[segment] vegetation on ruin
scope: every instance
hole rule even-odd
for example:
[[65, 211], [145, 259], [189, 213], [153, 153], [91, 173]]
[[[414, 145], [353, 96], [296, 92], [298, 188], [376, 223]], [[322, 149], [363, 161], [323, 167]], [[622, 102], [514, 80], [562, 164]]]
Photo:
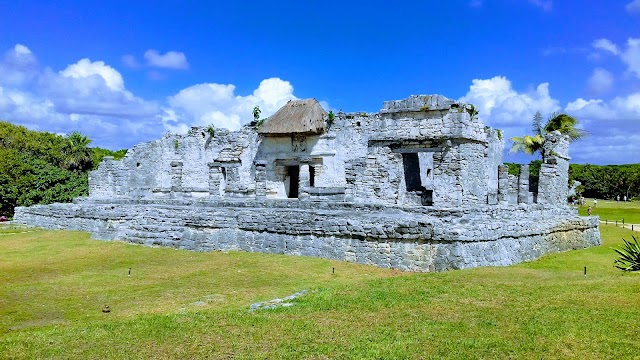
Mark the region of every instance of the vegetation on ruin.
[[[0, 358], [113, 358], [392, 358], [413, 359], [510, 358], [514, 359], [551, 358], [634, 358], [640, 351], [637, 326], [640, 315], [637, 274], [620, 271], [613, 266], [618, 255], [611, 249], [636, 233], [610, 225], [602, 225], [603, 246], [545, 256], [538, 260], [507, 267], [488, 267], [427, 274], [409, 273], [323, 259], [238, 252], [201, 253], [90, 240], [87, 233], [0, 228]], [[291, 307], [249, 312], [251, 303], [285, 297], [305, 288], [309, 293], [294, 300]], [[634, 203], [620, 211], [640, 211], [640, 205]], [[112, 312], [100, 311], [106, 303]]]
[[544, 149], [545, 135], [554, 131], [558, 131], [562, 134], [569, 136], [570, 143], [586, 136], [585, 132], [578, 128], [579, 121], [575, 118], [569, 115], [559, 112], [555, 112], [548, 118], [547, 122], [543, 123], [541, 114], [538, 110], [535, 114], [532, 121], [532, 127], [533, 135], [525, 135], [521, 137], [511, 137], [512, 145], [510, 151], [513, 153], [522, 151], [527, 154], [531, 154], [540, 153], [543, 159], [545, 158]]
[[215, 127], [213, 125], [209, 125], [206, 129], [207, 132], [211, 138], [215, 137]]
[[76, 197], [88, 195], [88, 186], [87, 177], [88, 171], [95, 169], [104, 156], [113, 156], [117, 159], [123, 157], [127, 150], [115, 152], [105, 149], [88, 147], [92, 140], [78, 132], [63, 136], [45, 132], [34, 131], [6, 122], [0, 121], [0, 179], [0, 215], [12, 217], [15, 206], [28, 206], [36, 204], [47, 204], [55, 202], [68, 202]]

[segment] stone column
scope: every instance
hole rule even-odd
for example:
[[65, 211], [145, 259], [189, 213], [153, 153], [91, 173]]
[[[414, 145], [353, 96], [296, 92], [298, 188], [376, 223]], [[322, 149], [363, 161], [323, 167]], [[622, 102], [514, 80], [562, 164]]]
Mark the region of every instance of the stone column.
[[266, 166], [267, 162], [263, 160], [255, 160], [255, 179], [256, 183], [255, 188], [255, 193], [256, 199], [266, 199]]
[[508, 166], [503, 164], [498, 166], [498, 204], [502, 205], [507, 204], [507, 196], [509, 189]]
[[308, 188], [310, 187], [310, 178], [309, 159], [301, 159], [300, 165], [299, 176], [299, 192], [298, 196], [299, 200], [305, 200], [309, 198]]
[[518, 181], [518, 204], [529, 204], [529, 165], [524, 165], [524, 163], [521, 167], [519, 176]]
[[170, 163], [171, 167], [171, 193], [178, 192], [182, 192], [182, 178], [183, 162], [179, 161], [173, 161]]
[[546, 134], [545, 138], [543, 163], [540, 170], [537, 202], [543, 204], [562, 205], [566, 205], [568, 193], [568, 182], [569, 158], [568, 154], [569, 140], [568, 136], [562, 134], [557, 131]]
[[222, 177], [221, 170], [221, 164], [218, 162], [211, 162], [207, 164], [209, 168], [209, 179], [208, 183], [209, 187], [209, 197], [212, 198], [217, 199], [221, 198], [221, 192], [220, 190]]

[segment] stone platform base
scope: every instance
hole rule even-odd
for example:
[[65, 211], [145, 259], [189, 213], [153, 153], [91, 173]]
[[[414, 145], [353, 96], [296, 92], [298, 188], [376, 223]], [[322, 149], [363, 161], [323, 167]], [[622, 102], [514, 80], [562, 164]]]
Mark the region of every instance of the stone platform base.
[[110, 199], [77, 201], [71, 204], [55, 204], [16, 208], [14, 222], [51, 229], [65, 229], [89, 231], [94, 239], [116, 240], [152, 246], [160, 246], [199, 251], [236, 250], [320, 257], [411, 271], [429, 272], [484, 266], [503, 266], [534, 259], [548, 253], [584, 248], [601, 244], [598, 217], [579, 217], [574, 209], [567, 206], [555, 207], [540, 205], [482, 206], [471, 209], [458, 209], [427, 207], [393, 207], [370, 204], [303, 202], [295, 200], [226, 200], [213, 202], [206, 200], [153, 200]]

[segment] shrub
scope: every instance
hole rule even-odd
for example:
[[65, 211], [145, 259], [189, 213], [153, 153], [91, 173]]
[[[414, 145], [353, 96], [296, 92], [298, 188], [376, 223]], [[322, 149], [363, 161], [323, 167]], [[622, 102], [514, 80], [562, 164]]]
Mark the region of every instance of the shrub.
[[632, 235], [633, 242], [623, 239], [624, 244], [620, 246], [621, 247], [612, 249], [621, 256], [613, 262], [615, 267], [624, 271], [640, 271], [640, 244], [636, 238]]

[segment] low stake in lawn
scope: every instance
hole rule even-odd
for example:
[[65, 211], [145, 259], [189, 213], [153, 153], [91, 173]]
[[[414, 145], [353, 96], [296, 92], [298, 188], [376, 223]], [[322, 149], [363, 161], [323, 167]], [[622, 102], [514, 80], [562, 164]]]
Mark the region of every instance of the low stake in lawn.
[[[304, 358], [453, 359], [478, 358], [519, 358], [632, 359], [640, 355], [640, 274], [623, 272], [612, 266], [617, 254], [610, 248], [622, 243], [622, 238], [631, 239], [631, 231], [611, 226], [602, 226], [603, 246], [551, 255], [535, 261], [508, 267], [490, 267], [426, 274], [409, 273], [322, 259], [234, 252], [200, 253], [91, 240], [86, 233], [0, 228], [0, 359], [68, 358], [115, 359], [130, 358], [258, 358], [269, 359]], [[305, 288], [307, 294], [292, 300], [293, 306], [250, 311], [250, 304], [288, 296]], [[108, 304], [110, 312], [101, 311]]]

